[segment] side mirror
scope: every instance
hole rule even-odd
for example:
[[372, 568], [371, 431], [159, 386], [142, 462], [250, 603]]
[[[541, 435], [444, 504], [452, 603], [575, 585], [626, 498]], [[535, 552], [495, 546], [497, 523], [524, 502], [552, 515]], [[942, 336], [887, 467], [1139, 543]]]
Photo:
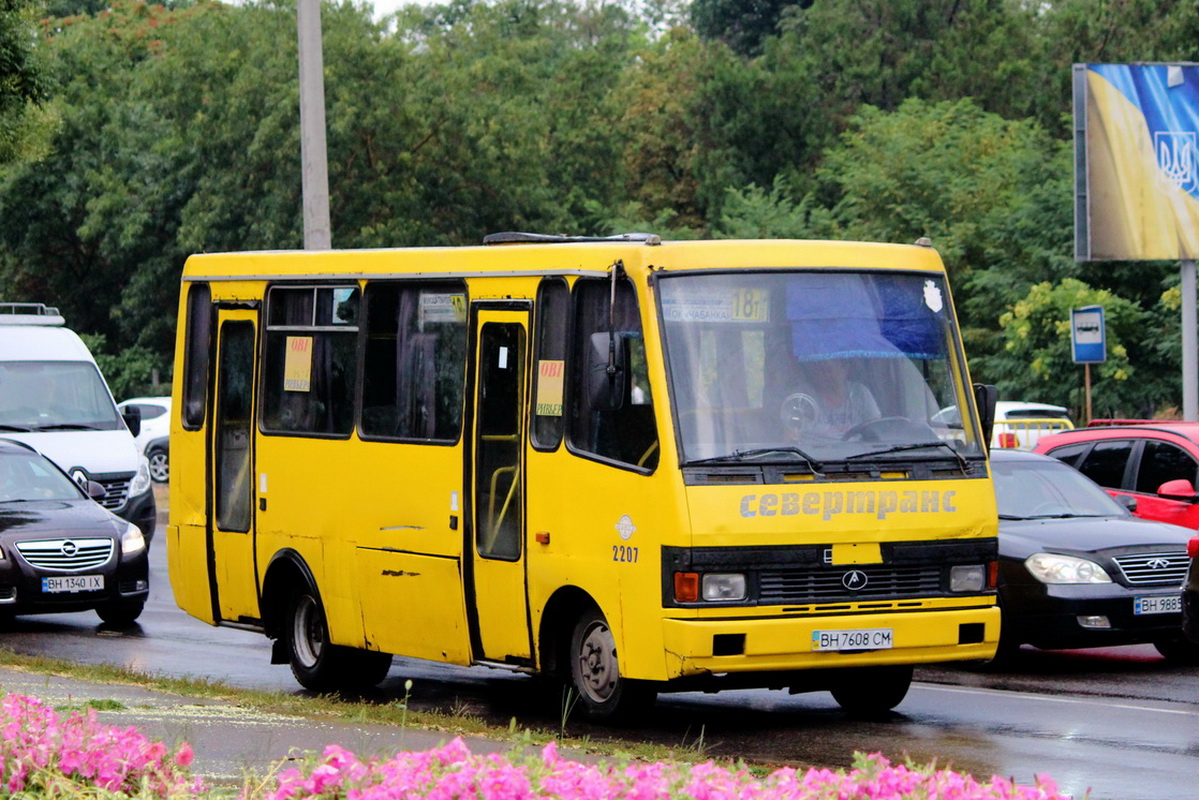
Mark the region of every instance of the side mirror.
[[627, 338], [619, 332], [597, 332], [590, 335], [587, 360], [588, 400], [592, 410], [613, 411], [622, 408], [626, 392], [626, 381], [628, 361], [628, 345]]
[[982, 430], [984, 447], [989, 449], [994, 427], [996, 406], [998, 395], [996, 386], [984, 384], [973, 384], [975, 404], [979, 415]]
[[98, 501], [102, 500], [107, 496], [107, 492], [104, 486], [100, 483], [94, 480], [88, 480], [86, 492], [91, 499]]
[[1138, 501], [1135, 496], [1123, 494], [1114, 495], [1114, 499], [1128, 511], [1131, 513], [1135, 513], [1138, 506]]
[[1176, 479], [1164, 483], [1157, 489], [1157, 494], [1164, 498], [1189, 502], [1193, 503], [1199, 501], [1199, 497], [1197, 497], [1195, 488], [1190, 481], [1183, 479]]
[[129, 405], [122, 412], [122, 416], [132, 436], [137, 438], [141, 429], [141, 408], [135, 405]]

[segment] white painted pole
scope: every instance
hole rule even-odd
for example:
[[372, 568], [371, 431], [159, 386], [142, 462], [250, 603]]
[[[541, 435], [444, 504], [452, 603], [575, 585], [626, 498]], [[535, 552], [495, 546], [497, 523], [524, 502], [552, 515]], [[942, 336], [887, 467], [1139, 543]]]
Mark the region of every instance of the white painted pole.
[[332, 249], [327, 164], [326, 131], [320, 10], [320, 0], [298, 0], [298, 23], [302, 177], [304, 244], [305, 250], [325, 250]]

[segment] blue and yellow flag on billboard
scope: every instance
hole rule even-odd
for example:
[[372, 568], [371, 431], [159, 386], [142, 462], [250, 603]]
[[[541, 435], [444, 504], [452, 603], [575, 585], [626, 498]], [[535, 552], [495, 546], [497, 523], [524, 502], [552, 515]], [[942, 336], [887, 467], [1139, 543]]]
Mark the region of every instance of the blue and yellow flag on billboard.
[[1076, 182], [1086, 181], [1076, 188], [1076, 257], [1083, 260], [1199, 259], [1199, 153], [1199, 64], [1091, 64], [1075, 66]]

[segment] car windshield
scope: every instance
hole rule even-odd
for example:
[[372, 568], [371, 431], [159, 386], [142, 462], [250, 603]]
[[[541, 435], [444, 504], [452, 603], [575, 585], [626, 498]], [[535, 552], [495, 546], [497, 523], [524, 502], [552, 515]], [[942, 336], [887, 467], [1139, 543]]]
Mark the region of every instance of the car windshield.
[[95, 365], [88, 362], [1, 362], [0, 367], [0, 436], [5, 431], [71, 430], [117, 430], [124, 425], [117, 413], [111, 397]]
[[1089, 516], [1125, 516], [1128, 512], [1091, 480], [1070, 466], [1054, 460], [1007, 460], [996, 458], [992, 462], [997, 504], [1000, 517], [1010, 519], [1026, 519]]
[[78, 486], [44, 458], [31, 452], [17, 451], [0, 452], [0, 503], [24, 502], [42, 500], [78, 500], [83, 497]]
[[663, 275], [660, 281], [661, 312], [675, 415], [684, 463], [790, 459], [811, 464], [827, 464], [831, 461], [981, 457], [975, 418], [937, 416], [946, 407], [966, 407], [967, 390], [954, 319], [942, 277], [923, 273], [761, 270], [723, 273]]

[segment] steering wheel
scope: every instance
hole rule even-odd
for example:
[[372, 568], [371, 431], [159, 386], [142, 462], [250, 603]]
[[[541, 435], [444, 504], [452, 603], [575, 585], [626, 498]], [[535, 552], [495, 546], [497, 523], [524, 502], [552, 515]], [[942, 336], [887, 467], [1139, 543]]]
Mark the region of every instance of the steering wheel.
[[921, 423], [902, 416], [887, 416], [866, 421], [852, 427], [843, 434], [843, 440], [848, 441], [878, 442], [887, 441], [931, 441], [937, 438], [932, 428], [925, 423]]
[[815, 400], [811, 395], [801, 392], [797, 392], [787, 396], [782, 402], [780, 408], [780, 417], [784, 425], [797, 432], [813, 427], [817, 422], [819, 415], [819, 408]]

